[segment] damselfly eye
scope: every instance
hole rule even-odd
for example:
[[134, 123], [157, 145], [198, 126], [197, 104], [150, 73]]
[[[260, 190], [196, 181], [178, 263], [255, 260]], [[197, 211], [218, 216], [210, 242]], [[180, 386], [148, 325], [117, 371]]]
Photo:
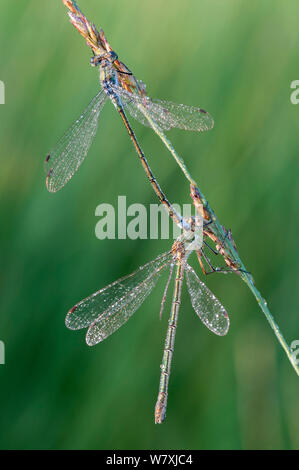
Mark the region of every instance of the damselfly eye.
[[101, 61], [102, 60], [100, 56], [93, 56], [92, 58], [91, 56], [90, 62], [91, 66], [95, 67], [99, 65]]
[[110, 58], [111, 63], [112, 63], [118, 59], [118, 58], [117, 54], [113, 51], [111, 51], [109, 52]]

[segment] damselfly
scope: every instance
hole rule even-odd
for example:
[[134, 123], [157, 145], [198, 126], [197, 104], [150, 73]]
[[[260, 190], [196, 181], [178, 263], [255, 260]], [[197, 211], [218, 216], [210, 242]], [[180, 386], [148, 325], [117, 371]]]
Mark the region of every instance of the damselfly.
[[204, 131], [213, 128], [213, 119], [206, 111], [200, 108], [159, 100], [152, 100], [146, 94], [144, 84], [135, 77], [125, 64], [119, 61], [118, 57], [109, 44], [102, 30], [98, 32], [95, 26], [87, 20], [73, 0], [63, 0], [64, 4], [68, 7], [70, 20], [86, 40], [88, 45], [92, 48], [93, 54], [91, 65], [99, 67], [101, 89], [78, 119], [73, 124], [58, 143], [49, 153], [46, 158], [45, 166], [47, 174], [46, 184], [49, 191], [56, 192], [67, 183], [77, 170], [87, 154], [97, 130], [99, 117], [103, 107], [109, 97], [120, 115], [132, 140], [140, 160], [153, 187], [160, 200], [166, 207], [173, 219], [180, 225], [182, 221], [180, 217], [174, 210], [159, 186], [152, 172], [125, 113], [125, 108], [136, 119], [143, 124], [151, 127], [162, 137], [162, 130], [168, 130], [174, 128], [197, 131]]
[[137, 271], [118, 280], [88, 297], [77, 304], [69, 311], [66, 317], [66, 325], [69, 329], [76, 330], [87, 328], [86, 341], [88, 345], [92, 346], [104, 340], [118, 329], [134, 314], [151, 292], [163, 272], [169, 269], [169, 275], [162, 301], [162, 311], [167, 292], [174, 269], [176, 270], [172, 303], [161, 367], [161, 376], [158, 397], [155, 409], [155, 423], [163, 423], [166, 413], [168, 386], [179, 310], [181, 299], [181, 291], [185, 272], [186, 274], [187, 285], [192, 305], [196, 313], [204, 324], [214, 333], [221, 336], [226, 334], [229, 328], [229, 318], [224, 308], [214, 295], [199, 278], [193, 269], [187, 262], [188, 258], [192, 251], [189, 247], [189, 241], [181, 237], [172, 245], [172, 250], [159, 256], [154, 260], [141, 267]]

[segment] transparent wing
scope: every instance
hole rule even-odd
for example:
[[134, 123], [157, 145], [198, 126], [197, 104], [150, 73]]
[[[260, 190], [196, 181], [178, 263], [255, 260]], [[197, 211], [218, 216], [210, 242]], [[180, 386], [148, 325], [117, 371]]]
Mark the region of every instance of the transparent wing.
[[217, 335], [224, 336], [228, 331], [230, 322], [227, 312], [219, 301], [198, 277], [194, 270], [187, 264], [185, 268], [188, 290], [190, 295], [192, 306], [204, 325]]
[[55, 192], [62, 188], [72, 177], [86, 156], [91, 145], [97, 130], [99, 116], [107, 97], [103, 89], [92, 100], [82, 115], [73, 124], [47, 156], [45, 163], [45, 169], [47, 173], [46, 183], [47, 189], [51, 192]]
[[130, 93], [119, 87], [113, 85], [113, 89], [115, 92], [121, 99], [123, 105], [133, 117], [143, 125], [151, 127], [150, 121], [146, 116], [148, 115], [150, 119], [154, 120], [159, 127], [164, 130], [169, 130], [172, 128], [178, 128], [193, 131], [205, 131], [214, 127], [214, 121], [210, 114], [201, 108], [189, 106], [182, 104], [177, 104], [169, 101], [157, 100], [153, 100], [149, 98]]
[[86, 342], [90, 346], [102, 341], [123, 325], [133, 314], [138, 309], [155, 285], [160, 275], [170, 263], [173, 255], [169, 252], [158, 257], [154, 260], [143, 266], [133, 273], [118, 280], [88, 297], [77, 304], [69, 311], [66, 317], [66, 325], [69, 329], [78, 330], [89, 326], [86, 337]]

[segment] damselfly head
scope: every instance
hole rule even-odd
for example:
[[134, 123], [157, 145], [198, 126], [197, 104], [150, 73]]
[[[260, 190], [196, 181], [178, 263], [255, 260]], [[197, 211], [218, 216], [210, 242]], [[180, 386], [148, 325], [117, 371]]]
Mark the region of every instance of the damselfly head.
[[91, 66], [95, 67], [102, 63], [104, 61], [109, 62], [107, 63], [113, 64], [118, 58], [117, 54], [113, 51], [109, 51], [109, 52], [102, 54], [93, 56], [90, 60], [90, 62]]
[[95, 67], [99, 65], [102, 59], [101, 60], [101, 56], [95, 56], [91, 57], [90, 61], [90, 65], [93, 67]]

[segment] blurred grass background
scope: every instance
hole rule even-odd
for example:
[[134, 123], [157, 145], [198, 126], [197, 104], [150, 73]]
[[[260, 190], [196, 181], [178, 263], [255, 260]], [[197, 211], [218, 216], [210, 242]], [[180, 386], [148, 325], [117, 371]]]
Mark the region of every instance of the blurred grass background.
[[[0, 448], [5, 449], [193, 449], [293, 449], [299, 446], [298, 378], [249, 291], [236, 276], [209, 276], [205, 281], [229, 311], [232, 325], [228, 336], [220, 339], [204, 328], [194, 313], [184, 289], [171, 378], [167, 420], [162, 426], [155, 426], [153, 418], [168, 311], [160, 323], [158, 314], [164, 283], [163, 279], [132, 320], [99, 346], [88, 348], [84, 341], [84, 333], [68, 331], [64, 325], [65, 312], [79, 300], [170, 248], [166, 240], [98, 240], [94, 235], [96, 206], [103, 202], [116, 204], [118, 195], [127, 195], [127, 205], [137, 202], [148, 205], [157, 202], [117, 113], [108, 103], [103, 111], [97, 138], [81, 170], [62, 191], [54, 195], [47, 192], [43, 167], [44, 156], [99, 89], [97, 72], [89, 66], [90, 50], [68, 21], [62, 1], [38, 1], [14, 2], [2, 0], [0, 23], [0, 79], [6, 84], [6, 104], [0, 107], [1, 264], [0, 338], [6, 344], [6, 364], [0, 367]], [[174, 130], [168, 134], [178, 152], [182, 154], [222, 223], [231, 228], [242, 258], [264, 296], [289, 343], [298, 338], [298, 151], [299, 107], [290, 104], [290, 82], [298, 78], [298, 2], [227, 0], [168, 0], [100, 2], [96, 0], [81, 0], [79, 4], [86, 16], [102, 28], [121, 59], [148, 85], [148, 95], [204, 107], [216, 118], [214, 131], [200, 135]], [[176, 165], [152, 131], [133, 122], [136, 133], [164, 190], [171, 201], [188, 203], [189, 188]]]

